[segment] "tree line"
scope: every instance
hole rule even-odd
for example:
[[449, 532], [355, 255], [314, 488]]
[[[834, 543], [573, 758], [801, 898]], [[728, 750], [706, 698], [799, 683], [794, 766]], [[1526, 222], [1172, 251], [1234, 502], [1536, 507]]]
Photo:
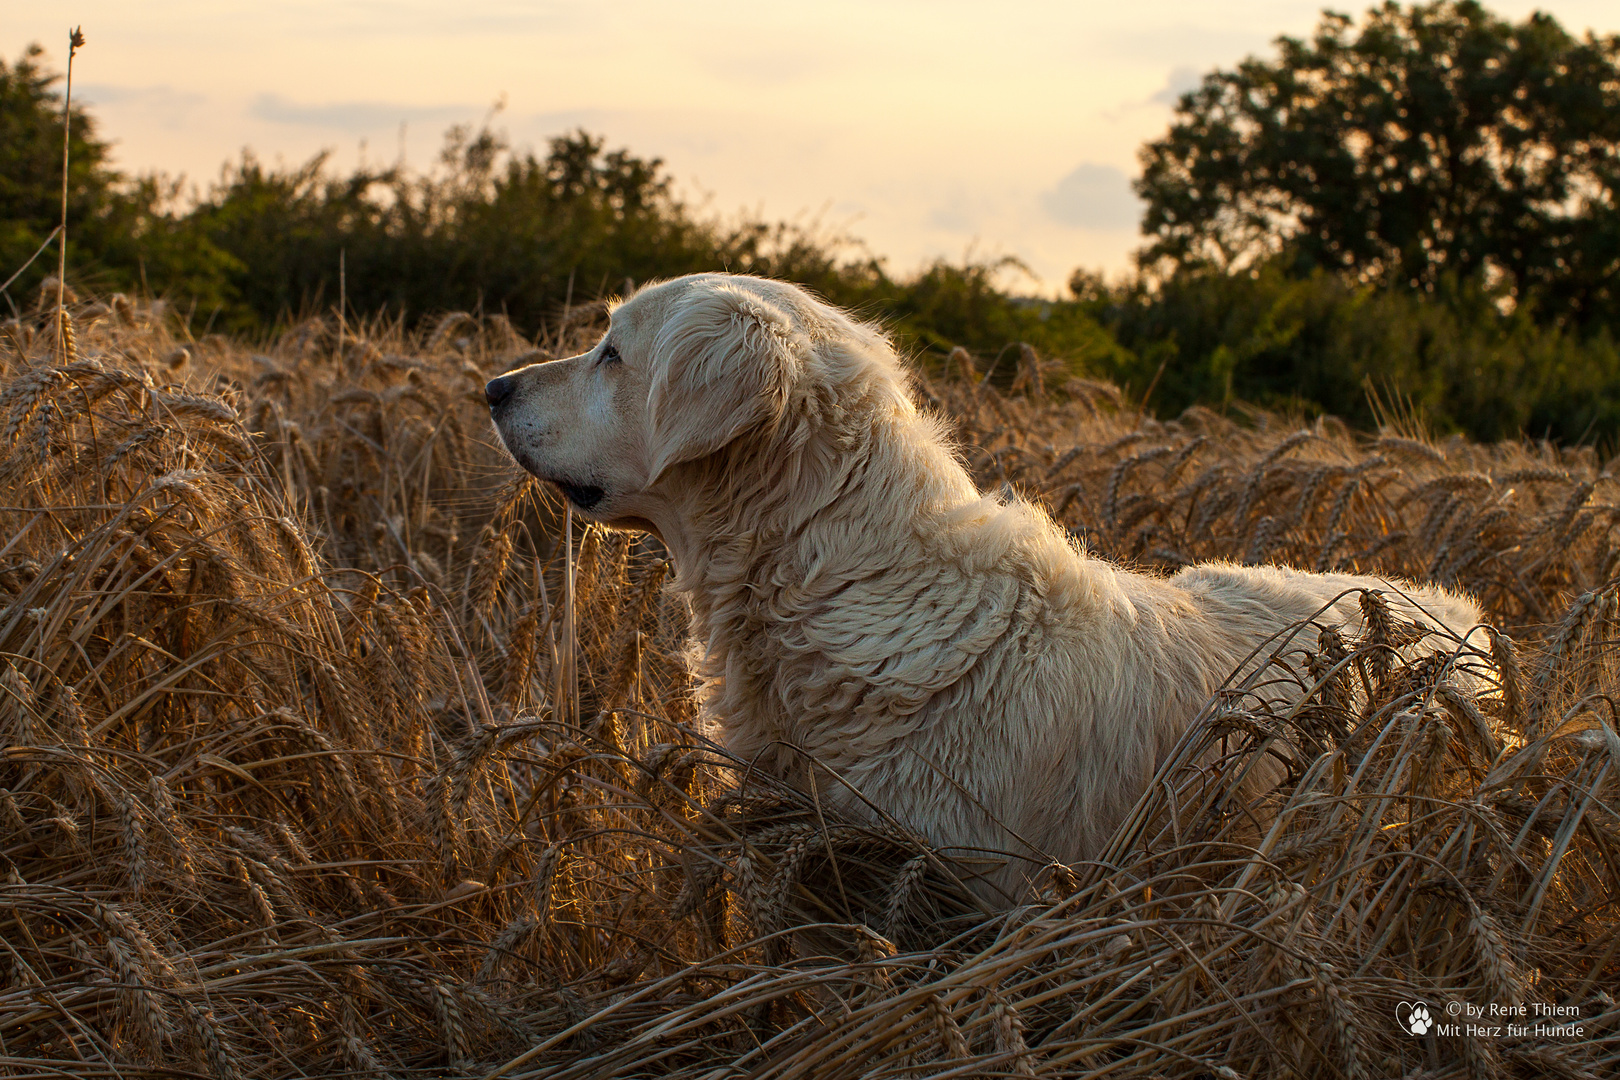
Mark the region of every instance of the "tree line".
[[[1356, 19], [1326, 13], [1311, 39], [1278, 38], [1275, 54], [1210, 73], [1177, 103], [1168, 132], [1142, 149], [1143, 240], [1134, 274], [1112, 282], [1080, 269], [1062, 300], [1034, 300], [1006, 287], [1008, 263], [939, 263], [903, 277], [854, 241], [797, 224], [708, 218], [679, 200], [662, 165], [580, 130], [552, 139], [544, 153], [512, 149], [490, 125], [452, 127], [434, 169], [360, 168], [343, 175], [322, 155], [296, 167], [270, 167], [245, 152], [206, 193], [186, 199], [174, 180], [118, 175], [88, 113], [74, 110], [69, 180], [69, 280], [84, 289], [165, 295], [201, 330], [254, 335], [337, 302], [340, 287], [353, 315], [388, 313], [414, 323], [454, 308], [504, 314], [525, 333], [539, 334], [569, 306], [652, 278], [719, 268], [793, 279], [883, 322], [927, 365], [960, 345], [981, 356], [993, 379], [1011, 378], [1013, 364], [992, 360], [1021, 341], [1085, 374], [1117, 380], [1156, 413], [1248, 403], [1373, 423], [1376, 396], [1404, 402], [1434, 427], [1488, 439], [1521, 435], [1612, 443], [1620, 434], [1620, 314], [1620, 36], [1572, 35], [1543, 13], [1512, 24], [1471, 1], [1385, 5]], [[10, 276], [48, 237], [61, 212], [61, 98], [35, 47], [0, 69], [0, 271]], [[3, 300], [20, 310], [48, 271], [43, 258], [7, 289]]]

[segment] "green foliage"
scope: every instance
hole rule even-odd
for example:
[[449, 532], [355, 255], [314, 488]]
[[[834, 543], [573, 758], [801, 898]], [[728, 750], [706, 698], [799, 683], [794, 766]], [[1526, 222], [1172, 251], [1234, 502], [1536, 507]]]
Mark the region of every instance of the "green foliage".
[[1011, 258], [960, 266], [938, 261], [907, 282], [877, 281], [864, 292], [845, 290], [853, 295], [832, 294], [832, 299], [876, 311], [893, 334], [925, 363], [942, 360], [952, 347], [961, 346], [991, 361], [991, 376], [1009, 383], [1015, 374], [1018, 342], [1029, 343], [1044, 355], [1064, 358], [1074, 373], [1118, 379], [1134, 370], [1135, 360], [1081, 303], [1010, 296], [996, 279], [1005, 272], [1025, 269]]
[[1325, 14], [1312, 41], [1279, 38], [1276, 59], [1249, 59], [1231, 71], [1215, 71], [1181, 100], [1169, 133], [1144, 148], [1138, 192], [1147, 200], [1140, 264], [1154, 276], [1109, 291], [1082, 273], [1071, 282], [1076, 294], [1146, 366], [1165, 365], [1155, 405], [1162, 411], [1238, 400], [1338, 414], [1364, 426], [1375, 422], [1369, 388], [1409, 401], [1432, 424], [1486, 438], [1549, 434], [1569, 441], [1620, 435], [1620, 359], [1611, 330], [1620, 279], [1620, 37], [1574, 39], [1544, 13], [1513, 25], [1464, 0], [1407, 7], [1389, 3], [1369, 11], [1359, 26], [1346, 16]]
[[[103, 290], [134, 288], [146, 279], [209, 308], [228, 302], [228, 274], [241, 268], [230, 256], [194, 234], [183, 215], [175, 214], [177, 185], [149, 176], [127, 181], [108, 165], [108, 146], [97, 138], [94, 118], [75, 105], [70, 129], [68, 277], [80, 285]], [[28, 48], [13, 66], [0, 59], [0, 281], [22, 266], [61, 221], [62, 98], [53, 88], [59, 77], [42, 71], [37, 60], [43, 51], [36, 45]], [[55, 272], [56, 259], [48, 254], [35, 261], [7, 291], [6, 300], [15, 306]]]
[[437, 172], [417, 177], [396, 169], [333, 175], [324, 154], [292, 169], [273, 170], [247, 153], [190, 215], [191, 228], [241, 262], [231, 284], [239, 301], [229, 324], [243, 328], [337, 301], [341, 260], [348, 302], [355, 311], [403, 313], [412, 320], [451, 308], [502, 312], [533, 333], [570, 299], [581, 300], [618, 288], [624, 280], [704, 268], [714, 261], [715, 237], [672, 199], [657, 161], [639, 159], [622, 150], [604, 154], [602, 141], [581, 132], [554, 139], [546, 158], [511, 154], [493, 131], [452, 128]]
[[[60, 77], [42, 72], [38, 62], [42, 49], [32, 45], [13, 66], [0, 59], [0, 269], [0, 282], [11, 276], [40, 246], [61, 220], [62, 155], [61, 98], [50, 88]], [[94, 137], [94, 121], [80, 108], [73, 109], [68, 197], [70, 218], [95, 230], [116, 178], [105, 164], [108, 147]], [[54, 270], [55, 259], [41, 259], [9, 291], [20, 296]], [[75, 250], [75, 269], [87, 265]]]
[[1043, 352], [1069, 357], [1078, 369], [1111, 371], [1121, 365], [1120, 349], [1078, 304], [1014, 298], [996, 284], [999, 274], [1022, 268], [1012, 261], [956, 266], [939, 262], [908, 281], [897, 281], [853, 242], [794, 225], [747, 220], [731, 225], [699, 219], [674, 196], [660, 161], [605, 148], [604, 141], [581, 130], [552, 140], [546, 157], [512, 153], [498, 134], [461, 127], [451, 129], [436, 172], [423, 177], [392, 170], [335, 176], [322, 155], [297, 168], [272, 171], [247, 154], [189, 217], [195, 232], [239, 261], [230, 286], [238, 300], [226, 325], [247, 330], [289, 314], [336, 302], [341, 252], [348, 303], [358, 312], [394, 311], [413, 321], [452, 308], [504, 313], [523, 332], [534, 335], [556, 318], [566, 303], [589, 300], [653, 278], [715, 269], [791, 279], [884, 322], [908, 348], [942, 355], [957, 344], [985, 354], [1024, 340]]
[[1166, 362], [1155, 401], [1158, 412], [1173, 414], [1194, 403], [1221, 407], [1243, 400], [1276, 409], [1334, 413], [1365, 429], [1377, 425], [1368, 390], [1409, 401], [1430, 425], [1487, 439], [1550, 435], [1568, 442], [1620, 433], [1620, 350], [1606, 328], [1585, 334], [1537, 321], [1526, 307], [1503, 314], [1504, 296], [1448, 276], [1440, 279], [1433, 294], [1363, 285], [1319, 269], [1301, 277], [1280, 258], [1232, 275], [1210, 268], [1181, 272], [1152, 290], [1139, 281], [1108, 294], [1092, 293], [1086, 305], [1113, 331], [1122, 345], [1141, 355], [1140, 364]]
[[[933, 265], [902, 279], [855, 241], [796, 224], [705, 218], [678, 200], [664, 167], [580, 130], [552, 140], [544, 153], [514, 152], [490, 126], [451, 128], [436, 167], [426, 174], [363, 168], [343, 176], [322, 155], [294, 167], [272, 167], [245, 153], [204, 196], [182, 206], [178, 184], [154, 176], [127, 180], [111, 170], [91, 118], [76, 110], [70, 190], [70, 279], [93, 289], [133, 288], [170, 297], [202, 327], [262, 335], [284, 319], [336, 306], [341, 284], [353, 316], [386, 312], [412, 326], [454, 309], [506, 315], [524, 335], [546, 334], [565, 309], [655, 278], [712, 269], [791, 279], [884, 324], [924, 367], [939, 370], [951, 347], [965, 346], [998, 381], [1012, 380], [1021, 341], [1083, 375], [1113, 379], [1161, 414], [1243, 401], [1376, 423], [1368, 388], [1408, 401], [1433, 425], [1486, 438], [1549, 434], [1566, 441], [1620, 437], [1620, 353], [1612, 331], [1620, 260], [1620, 38], [1575, 40], [1542, 14], [1513, 26], [1465, 2], [1373, 9], [1360, 26], [1329, 14], [1310, 43], [1282, 38], [1278, 58], [1211, 74], [1180, 106], [1170, 133], [1144, 150], [1148, 274], [1114, 285], [1077, 271], [1069, 300], [1020, 297], [1007, 283], [1025, 270], [1016, 260]], [[8, 274], [35, 251], [60, 216], [61, 99], [33, 48], [0, 74], [0, 270]], [[7, 296], [24, 297], [49, 271], [43, 258]]]
[[1143, 150], [1144, 266], [1236, 269], [1284, 251], [1296, 274], [1323, 268], [1378, 282], [1434, 291], [1443, 277], [1497, 279], [1520, 302], [1535, 297], [1542, 314], [1588, 325], [1612, 313], [1620, 271], [1620, 37], [1574, 39], [1543, 12], [1511, 25], [1469, 0], [1402, 7], [1392, 2], [1371, 10], [1359, 28], [1346, 16], [1326, 13], [1312, 41], [1280, 37], [1276, 60], [1249, 59], [1232, 71], [1215, 71], [1181, 100], [1170, 132]]

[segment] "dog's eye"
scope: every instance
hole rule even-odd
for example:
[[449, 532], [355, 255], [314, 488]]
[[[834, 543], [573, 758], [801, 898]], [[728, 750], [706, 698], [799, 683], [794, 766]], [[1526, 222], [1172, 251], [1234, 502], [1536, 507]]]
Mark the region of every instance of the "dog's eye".
[[615, 345], [607, 344], [602, 349], [598, 361], [601, 364], [618, 363], [623, 361]]

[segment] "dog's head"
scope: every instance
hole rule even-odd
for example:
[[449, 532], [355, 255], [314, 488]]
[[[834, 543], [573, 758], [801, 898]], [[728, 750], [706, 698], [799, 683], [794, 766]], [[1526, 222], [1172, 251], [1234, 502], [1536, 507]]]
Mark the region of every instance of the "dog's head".
[[582, 355], [518, 368], [487, 383], [486, 394], [494, 422], [508, 450], [523, 468], [556, 486], [577, 509], [608, 523], [648, 528], [661, 481], [674, 466], [712, 455], [740, 439], [772, 430], [782, 419], [811, 355], [810, 330], [828, 310], [796, 287], [763, 279], [722, 275], [693, 275], [646, 288], [612, 310], [610, 329], [596, 346]]

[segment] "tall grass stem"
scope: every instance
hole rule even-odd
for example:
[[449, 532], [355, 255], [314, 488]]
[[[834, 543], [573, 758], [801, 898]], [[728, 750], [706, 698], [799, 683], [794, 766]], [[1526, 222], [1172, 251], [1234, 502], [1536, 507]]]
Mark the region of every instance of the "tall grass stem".
[[573, 511], [571, 504], [566, 508], [564, 533], [566, 568], [565, 573], [565, 622], [567, 638], [564, 668], [564, 691], [568, 698], [570, 719], [577, 725], [580, 720], [580, 710], [577, 659], [576, 595]]
[[338, 310], [339, 318], [337, 345], [338, 360], [342, 359], [346, 325], [346, 248], [340, 248], [340, 294]]
[[73, 61], [77, 51], [85, 42], [81, 27], [75, 27], [70, 33], [70, 45], [64, 94], [63, 125], [63, 155], [61, 209], [61, 221], [59, 227], [59, 258], [55, 323], [55, 354], [61, 356], [63, 335], [62, 318], [65, 296], [65, 261], [68, 238], [67, 229], [70, 153], [71, 97]]

